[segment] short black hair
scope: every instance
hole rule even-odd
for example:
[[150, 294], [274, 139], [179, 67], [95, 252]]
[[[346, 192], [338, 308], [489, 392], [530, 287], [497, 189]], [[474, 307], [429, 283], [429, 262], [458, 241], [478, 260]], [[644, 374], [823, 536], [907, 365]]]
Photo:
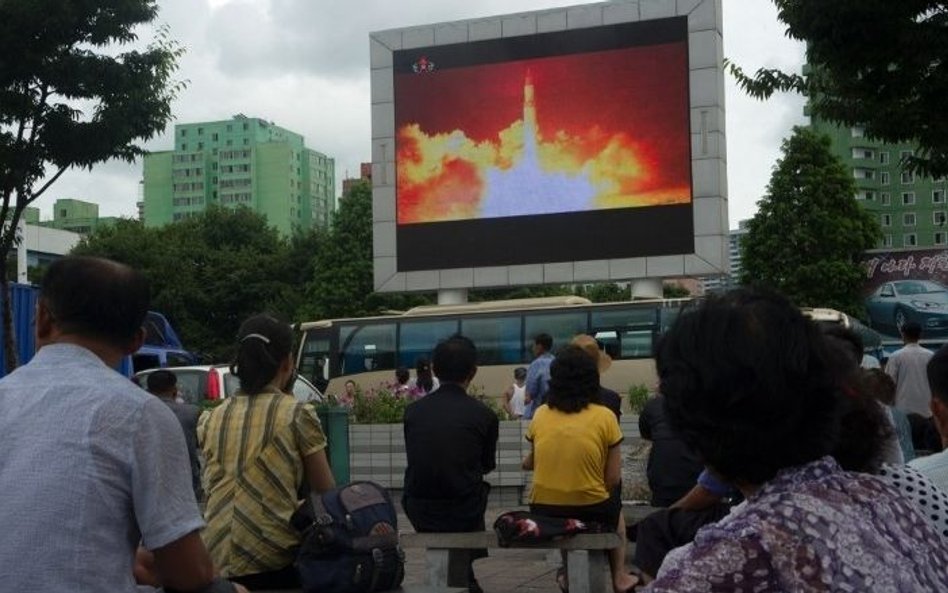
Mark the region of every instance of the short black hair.
[[462, 383], [468, 380], [476, 370], [477, 352], [474, 343], [468, 338], [460, 334], [456, 334], [438, 343], [433, 352], [433, 363], [434, 373], [441, 382]]
[[855, 387], [848, 390], [840, 399], [840, 420], [839, 435], [831, 454], [844, 470], [864, 473], [877, 474], [883, 462], [885, 442], [895, 435], [884, 408], [871, 396], [862, 389]]
[[59, 330], [67, 334], [84, 335], [103, 340], [114, 346], [126, 348], [142, 327], [149, 307], [150, 293], [148, 283], [142, 274], [126, 265], [102, 258], [83, 256], [67, 256], [54, 261], [48, 268], [41, 283], [40, 300], [54, 320]]
[[547, 352], [551, 352], [553, 345], [553, 339], [551, 335], [547, 333], [538, 333], [534, 338], [534, 344], [540, 345]]
[[705, 463], [730, 482], [763, 483], [773, 478], [780, 469], [804, 464], [828, 455], [838, 433], [837, 405], [843, 385], [838, 364], [819, 328], [784, 297], [763, 289], [740, 289], [687, 306], [657, 347], [656, 362], [665, 412], [673, 428], [704, 459]]
[[409, 371], [406, 367], [402, 366], [396, 369], [395, 374], [396, 380], [401, 384], [407, 383], [410, 379], [410, 375]]
[[587, 407], [598, 396], [600, 381], [597, 363], [586, 351], [577, 346], [567, 346], [558, 352], [550, 367], [550, 380], [546, 403], [551, 408], [567, 413], [576, 413]]
[[292, 350], [293, 334], [291, 326], [267, 314], [258, 314], [247, 319], [241, 325], [238, 332], [237, 354], [230, 371], [239, 378], [241, 391], [249, 395], [259, 394], [275, 377], [281, 364]]
[[903, 336], [908, 340], [918, 342], [922, 333], [922, 327], [918, 322], [912, 321], [906, 321], [900, 329]]
[[168, 393], [176, 387], [177, 383], [177, 377], [173, 372], [164, 369], [160, 369], [148, 374], [146, 379], [147, 389], [151, 393], [160, 395]]
[[947, 405], [948, 405], [948, 346], [941, 346], [929, 360], [927, 364], [927, 372], [928, 380], [932, 395]]

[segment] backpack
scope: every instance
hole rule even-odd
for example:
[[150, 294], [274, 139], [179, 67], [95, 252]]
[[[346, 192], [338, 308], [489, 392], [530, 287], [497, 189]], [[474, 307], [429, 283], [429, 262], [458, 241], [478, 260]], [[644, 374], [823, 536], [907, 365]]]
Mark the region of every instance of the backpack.
[[293, 515], [290, 522], [303, 536], [296, 563], [304, 593], [369, 593], [399, 588], [404, 576], [404, 553], [399, 545], [396, 511], [388, 491], [374, 482], [359, 481], [321, 494], [314, 494]]

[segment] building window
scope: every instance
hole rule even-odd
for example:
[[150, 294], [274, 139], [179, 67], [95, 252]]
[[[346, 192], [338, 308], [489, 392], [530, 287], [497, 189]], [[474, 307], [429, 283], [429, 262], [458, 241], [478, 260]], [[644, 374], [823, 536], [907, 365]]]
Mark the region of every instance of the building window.
[[203, 142], [198, 142], [197, 149], [199, 150], [203, 150], [204, 145]]
[[933, 224], [936, 226], [944, 226], [948, 222], [948, 218], [945, 211], [934, 211], [932, 215]]
[[186, 137], [187, 133], [187, 129], [181, 129], [180, 134], [181, 137]]
[[879, 160], [880, 164], [884, 165], [889, 164], [890, 159], [889, 158], [889, 152], [885, 151], [879, 153]]
[[865, 199], [868, 201], [874, 201], [875, 199], [875, 192], [870, 190], [866, 190], [868, 191], [865, 191]]
[[947, 233], [943, 231], [939, 231], [934, 233], [934, 245], [946, 245], [946, 237]]
[[903, 236], [903, 246], [908, 247], [913, 246], [917, 246], [917, 235], [914, 233], [908, 233]]
[[884, 171], [880, 173], [880, 181], [881, 185], [889, 185], [890, 183], [890, 176], [889, 172]]
[[939, 204], [944, 203], [945, 199], [945, 190], [932, 190], [932, 204]]
[[910, 171], [903, 171], [901, 174], [901, 184], [910, 184], [914, 183], [914, 174]]
[[891, 225], [891, 221], [892, 219], [891, 214], [882, 214], [881, 217], [881, 226], [886, 227], [890, 227]]
[[900, 151], [900, 161], [903, 162], [908, 158], [913, 156], [913, 151], [909, 150], [904, 150]]
[[891, 247], [893, 244], [892, 234], [886, 234], [883, 236], [883, 240], [882, 245], [885, 247]]
[[910, 227], [914, 227], [916, 224], [916, 213], [903, 213], [903, 226]]
[[245, 132], [246, 131], [249, 129], [248, 122], [247, 124], [246, 122], [242, 124], [242, 128]]
[[212, 136], [212, 140], [213, 142], [217, 142], [219, 138], [219, 137], [218, 133], [213, 133]]
[[856, 138], [862, 138], [865, 134], [865, 129], [861, 126], [855, 126], [851, 128], [851, 137]]
[[231, 139], [227, 139], [229, 140], [226, 140], [226, 146], [232, 146], [233, 142]]
[[181, 151], [185, 151], [187, 150], [187, 146], [186, 143], [182, 143], [181, 146]]
[[891, 200], [890, 195], [888, 192], [882, 192], [880, 195], [880, 200], [882, 205], [889, 205], [891, 204]]
[[902, 192], [902, 205], [915, 205], [915, 192]]
[[197, 134], [200, 136], [204, 135], [203, 134], [203, 129], [202, 127], [198, 127], [197, 130]]
[[245, 146], [249, 145], [249, 140], [248, 138], [244, 138], [243, 141], [243, 145]]

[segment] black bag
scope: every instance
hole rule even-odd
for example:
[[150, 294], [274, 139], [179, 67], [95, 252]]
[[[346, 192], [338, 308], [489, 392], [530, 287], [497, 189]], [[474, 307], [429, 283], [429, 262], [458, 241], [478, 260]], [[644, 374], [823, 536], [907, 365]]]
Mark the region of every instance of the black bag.
[[400, 586], [404, 576], [404, 554], [399, 545], [396, 512], [389, 494], [384, 488], [373, 482], [360, 481], [318, 495], [314, 494], [291, 518], [292, 525], [303, 534], [296, 564], [299, 572], [303, 593], [369, 593], [394, 589]]
[[554, 517], [523, 511], [510, 511], [502, 514], [497, 518], [493, 525], [494, 530], [498, 537], [498, 544], [502, 547], [506, 547], [514, 543], [536, 543], [553, 541], [579, 533], [591, 532], [596, 533], [601, 532], [602, 528], [598, 523], [586, 522], [577, 519]]

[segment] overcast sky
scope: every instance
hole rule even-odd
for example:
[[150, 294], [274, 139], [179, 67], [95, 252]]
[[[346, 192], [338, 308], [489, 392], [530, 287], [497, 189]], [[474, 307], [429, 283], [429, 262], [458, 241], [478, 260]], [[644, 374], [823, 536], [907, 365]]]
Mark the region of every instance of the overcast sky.
[[[190, 82], [173, 107], [177, 122], [224, 120], [238, 113], [263, 118], [304, 135], [306, 145], [336, 158], [337, 183], [348, 174], [357, 176], [359, 163], [370, 160], [370, 125], [368, 35], [371, 31], [578, 4], [576, 0], [348, 0], [159, 0], [161, 20], [170, 26], [172, 35], [188, 50], [180, 63], [179, 77]], [[804, 123], [802, 98], [783, 95], [764, 103], [745, 97], [729, 79], [726, 94], [729, 201], [731, 227], [753, 214], [766, 185], [782, 140], [794, 125]], [[724, 55], [750, 71], [760, 67], [779, 67], [799, 72], [803, 59], [803, 44], [787, 39], [771, 2], [764, 0], [724, 0]], [[52, 216], [52, 203], [58, 198], [73, 198], [100, 203], [100, 215], [135, 216], [142, 165], [115, 161], [97, 166], [91, 172], [69, 171], [38, 201], [44, 219]], [[173, 125], [146, 145], [153, 150], [170, 149]]]

